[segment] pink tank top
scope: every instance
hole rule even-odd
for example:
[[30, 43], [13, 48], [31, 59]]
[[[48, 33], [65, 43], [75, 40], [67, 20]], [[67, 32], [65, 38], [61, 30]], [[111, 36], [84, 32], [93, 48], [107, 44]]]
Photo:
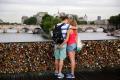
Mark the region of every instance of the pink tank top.
[[67, 44], [70, 45], [74, 43], [76, 43], [76, 33], [75, 32], [71, 32], [69, 36], [69, 38]]

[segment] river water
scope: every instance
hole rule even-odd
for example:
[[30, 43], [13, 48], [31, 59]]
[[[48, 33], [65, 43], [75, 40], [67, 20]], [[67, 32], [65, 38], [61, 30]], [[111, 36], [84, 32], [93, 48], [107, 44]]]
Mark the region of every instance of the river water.
[[[43, 38], [41, 34], [32, 34], [31, 32], [25, 33], [16, 33], [16, 30], [7, 30], [7, 33], [2, 33], [1, 29], [0, 32], [0, 43], [1, 43], [5, 42], [3, 43], [11, 42], [32, 42], [43, 41], [47, 41], [47, 40]], [[97, 32], [93, 32], [92, 30], [88, 30], [88, 31], [83, 33], [79, 33], [79, 36], [81, 40], [102, 40], [115, 39], [119, 39], [117, 37], [109, 36], [106, 35], [108, 34], [101, 32], [103, 31], [99, 29]]]

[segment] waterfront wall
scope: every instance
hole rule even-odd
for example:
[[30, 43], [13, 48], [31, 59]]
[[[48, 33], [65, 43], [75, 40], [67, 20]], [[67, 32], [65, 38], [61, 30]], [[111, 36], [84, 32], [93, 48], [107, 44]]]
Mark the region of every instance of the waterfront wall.
[[[34, 42], [14, 43], [0, 43], [0, 73], [12, 73], [29, 72], [40, 72], [53, 71], [54, 69], [54, 64], [53, 47], [53, 43], [50, 41], [46, 41], [48, 42]], [[92, 41], [81, 41], [85, 44], [82, 49], [79, 53], [76, 53], [76, 70], [85, 71], [101, 70], [108, 69], [120, 69], [120, 40], [106, 40], [94, 41], [90, 40]], [[68, 70], [70, 68], [70, 64], [68, 59], [65, 60], [64, 70]]]

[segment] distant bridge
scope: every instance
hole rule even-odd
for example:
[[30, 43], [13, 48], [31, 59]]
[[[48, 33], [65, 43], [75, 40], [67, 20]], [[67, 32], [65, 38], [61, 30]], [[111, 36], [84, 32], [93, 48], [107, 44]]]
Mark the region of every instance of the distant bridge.
[[[17, 33], [20, 33], [20, 32], [26, 32], [26, 33], [30, 31], [32, 31], [32, 33], [39, 33], [42, 32], [42, 28], [39, 25], [0, 25], [0, 31], [2, 31], [3, 33], [7, 33], [8, 32], [8, 30], [13, 30], [14, 29], [14, 30], [17, 30]], [[102, 28], [103, 29], [103, 32], [107, 32], [109, 27], [110, 28], [111, 26], [108, 26], [108, 25], [78, 25], [78, 32], [86, 32], [87, 30], [93, 30], [93, 32], [97, 32], [98, 28]], [[112, 26], [112, 27], [114, 27]]]
[[28, 33], [26, 32], [31, 31], [33, 32], [31, 33], [40, 33], [42, 30], [40, 26], [38, 25], [0, 25], [0, 31], [4, 32], [2, 33], [7, 33], [9, 29], [10, 30], [16, 30], [17, 33], [24, 32]]
[[107, 32], [108, 28], [108, 26], [106, 25], [78, 25], [78, 32], [86, 32], [88, 30], [93, 30], [93, 32], [97, 32], [98, 27], [99, 28], [102, 28], [103, 30], [103, 32]]

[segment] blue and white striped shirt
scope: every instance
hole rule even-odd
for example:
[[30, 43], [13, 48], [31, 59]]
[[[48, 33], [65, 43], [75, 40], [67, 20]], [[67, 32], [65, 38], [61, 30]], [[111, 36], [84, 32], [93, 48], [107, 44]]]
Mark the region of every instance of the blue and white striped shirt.
[[[68, 24], [64, 24], [61, 28], [62, 31], [61, 31], [64, 39], [66, 39], [67, 30], [68, 30], [70, 25]], [[63, 23], [59, 23], [56, 25], [61, 25]]]

